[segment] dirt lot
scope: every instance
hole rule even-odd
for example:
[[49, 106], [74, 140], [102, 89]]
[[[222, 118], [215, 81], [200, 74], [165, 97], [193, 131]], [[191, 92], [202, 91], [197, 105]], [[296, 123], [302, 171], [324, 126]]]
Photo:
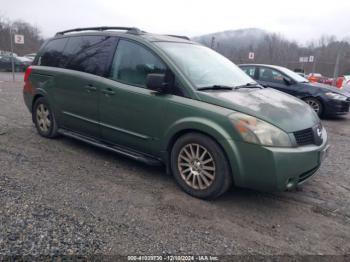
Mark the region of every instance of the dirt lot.
[[[22, 98], [22, 83], [0, 82], [0, 254], [7, 255], [22, 254], [120, 254], [124, 255], [204, 254], [218, 255], [229, 254], [350, 254], [350, 116], [323, 121], [330, 136], [331, 152], [316, 176], [296, 191], [272, 194], [234, 188], [230, 192], [213, 202], [202, 201], [188, 196], [179, 189], [171, 177], [167, 176], [164, 169], [151, 167], [64, 137], [53, 140], [45, 139], [37, 135]], [[8, 80], [8, 75], [1, 74], [0, 81]]]

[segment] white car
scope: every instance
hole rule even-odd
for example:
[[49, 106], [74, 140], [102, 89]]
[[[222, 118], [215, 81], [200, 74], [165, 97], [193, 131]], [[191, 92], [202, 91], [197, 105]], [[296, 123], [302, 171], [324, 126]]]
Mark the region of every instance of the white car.
[[25, 55], [24, 56], [24, 57], [30, 59], [32, 61], [34, 61], [36, 54], [37, 53], [33, 53]]
[[350, 89], [350, 75], [346, 75], [342, 77], [344, 77], [342, 84], [342, 88], [343, 88], [347, 87], [345, 88]]

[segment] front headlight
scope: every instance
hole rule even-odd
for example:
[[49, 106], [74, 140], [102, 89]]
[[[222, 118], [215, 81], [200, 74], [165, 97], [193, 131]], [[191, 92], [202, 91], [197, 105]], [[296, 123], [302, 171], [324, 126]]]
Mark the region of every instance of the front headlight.
[[331, 92], [327, 92], [326, 94], [325, 92], [325, 95], [332, 99], [344, 101], [348, 100], [347, 99], [347, 97], [343, 95]]
[[292, 147], [290, 139], [287, 133], [276, 127], [266, 122], [255, 117], [240, 113], [234, 113], [230, 115], [230, 119], [233, 124], [235, 128], [240, 134], [244, 141], [251, 143], [258, 144], [266, 146], [285, 147]]

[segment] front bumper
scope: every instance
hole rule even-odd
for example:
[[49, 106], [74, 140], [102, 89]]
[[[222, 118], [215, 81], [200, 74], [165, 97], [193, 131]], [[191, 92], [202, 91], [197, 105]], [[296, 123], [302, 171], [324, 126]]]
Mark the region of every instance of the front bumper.
[[314, 145], [310, 145], [291, 148], [266, 147], [242, 142], [236, 142], [237, 151], [240, 155], [239, 160], [235, 162], [239, 164], [239, 174], [233, 172], [235, 184], [238, 186], [265, 191], [283, 191], [294, 188], [298, 185], [303, 183], [308, 179], [314, 175], [319, 168], [324, 158], [325, 151], [328, 151], [327, 136], [325, 129], [323, 129], [322, 136], [323, 142], [320, 146]]
[[349, 113], [350, 101], [343, 101], [331, 99], [329, 99], [325, 104], [325, 114], [328, 115], [343, 115]]

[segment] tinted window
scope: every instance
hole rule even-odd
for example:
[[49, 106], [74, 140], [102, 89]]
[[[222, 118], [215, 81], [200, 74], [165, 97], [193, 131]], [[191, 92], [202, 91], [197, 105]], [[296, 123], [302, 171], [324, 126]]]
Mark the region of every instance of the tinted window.
[[38, 64], [44, 66], [61, 67], [63, 58], [62, 53], [64, 48], [67, 41], [67, 38], [63, 38], [59, 39], [55, 39], [48, 42], [44, 49], [43, 53], [39, 59]]
[[64, 52], [65, 62], [64, 66], [65, 68], [84, 72], [102, 76], [106, 76], [112, 59], [117, 40], [115, 37], [107, 36], [80, 36], [78, 37], [70, 37]]
[[260, 68], [259, 75], [259, 80], [269, 82], [280, 83], [284, 83], [283, 76], [281, 73], [275, 70], [268, 68]]
[[132, 85], [146, 87], [146, 82], [147, 74], [154, 73], [166, 73], [167, 69], [163, 62], [150, 51], [138, 44], [128, 41], [124, 40], [120, 40], [117, 49], [112, 66], [111, 74], [111, 78], [117, 81]]
[[242, 69], [246, 74], [255, 79], [255, 75], [256, 69], [255, 67], [242, 67]]

